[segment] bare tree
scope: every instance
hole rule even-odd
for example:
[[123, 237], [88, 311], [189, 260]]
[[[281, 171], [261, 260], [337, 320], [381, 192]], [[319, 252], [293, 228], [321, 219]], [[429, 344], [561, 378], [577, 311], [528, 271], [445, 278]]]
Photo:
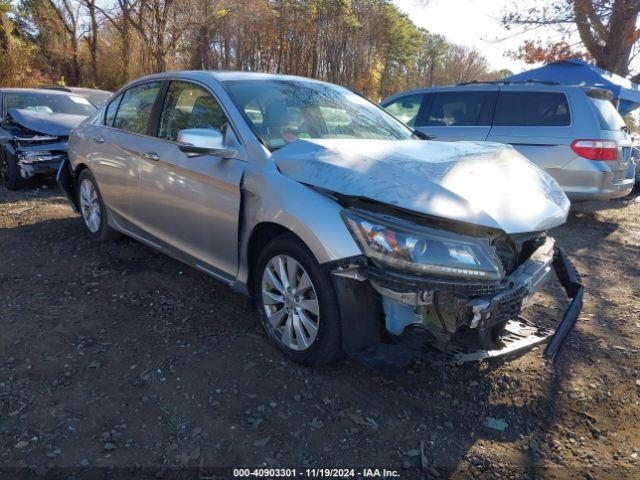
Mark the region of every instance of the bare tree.
[[48, 0], [48, 4], [59, 20], [66, 31], [70, 43], [71, 57], [71, 74], [68, 80], [71, 85], [77, 85], [81, 79], [81, 73], [78, 55], [79, 51], [79, 22], [81, 3], [73, 4], [71, 0]]
[[96, 0], [81, 0], [81, 3], [85, 6], [89, 18], [88, 25], [88, 32], [84, 37], [87, 43], [90, 56], [90, 71], [91, 85], [95, 87], [99, 84], [98, 71], [98, 47], [99, 27], [97, 3]]
[[121, 51], [121, 74], [119, 80], [122, 84], [126, 83], [129, 79], [129, 66], [131, 58], [131, 13], [135, 7], [136, 3], [129, 0], [117, 0], [117, 3], [108, 10], [96, 5], [94, 0], [95, 9], [96, 8], [110, 23], [120, 35]]
[[[549, 26], [554, 27], [566, 35], [577, 34], [590, 55], [600, 67], [624, 76], [628, 75], [633, 50], [640, 38], [640, 31], [637, 27], [640, 10], [640, 0], [554, 0], [549, 4], [524, 9], [518, 4], [503, 15], [503, 22], [507, 27], [516, 26], [532, 29]], [[639, 73], [632, 80], [640, 80]], [[566, 49], [555, 49], [566, 54]]]

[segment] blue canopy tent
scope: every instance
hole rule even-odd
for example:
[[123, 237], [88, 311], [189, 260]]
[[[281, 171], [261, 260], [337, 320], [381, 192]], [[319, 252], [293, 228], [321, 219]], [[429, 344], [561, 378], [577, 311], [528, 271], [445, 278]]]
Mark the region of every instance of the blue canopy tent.
[[613, 95], [613, 100], [619, 102], [618, 110], [623, 116], [640, 106], [640, 85], [622, 77], [578, 59], [567, 59], [505, 78], [504, 81], [522, 82], [531, 81], [545, 81], [568, 85], [581, 85], [601, 88], [611, 91]]

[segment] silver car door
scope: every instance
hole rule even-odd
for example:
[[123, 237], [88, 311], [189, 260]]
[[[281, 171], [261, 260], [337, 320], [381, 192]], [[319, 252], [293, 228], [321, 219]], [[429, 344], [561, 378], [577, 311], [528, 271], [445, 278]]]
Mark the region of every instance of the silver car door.
[[195, 265], [215, 275], [232, 276], [236, 274], [238, 266], [238, 232], [240, 208], [240, 184], [246, 161], [239, 159], [225, 159], [211, 155], [189, 156], [179, 149], [177, 142], [178, 133], [184, 129], [202, 128], [215, 129], [224, 134], [228, 145], [232, 148], [242, 150], [224, 111], [217, 100], [206, 87], [193, 83], [181, 81], [172, 81], [167, 91], [163, 108], [158, 117], [158, 136], [143, 154], [141, 169], [141, 185], [137, 214], [143, 224], [143, 228], [161, 242], [190, 257]]
[[451, 141], [465, 140], [470, 141], [485, 141], [491, 127], [491, 119], [496, 100], [497, 92], [493, 90], [469, 90], [442, 91], [433, 92], [428, 105], [421, 114], [414, 128], [429, 135], [436, 140]]
[[134, 207], [138, 194], [139, 184], [140, 152], [145, 150], [145, 143], [149, 141], [148, 130], [154, 104], [163, 83], [156, 81], [132, 86], [108, 105], [103, 125], [98, 125], [85, 129], [83, 143], [88, 154], [88, 163], [98, 183], [103, 199], [111, 212], [114, 221], [120, 226], [131, 231], [137, 223], [135, 216]]

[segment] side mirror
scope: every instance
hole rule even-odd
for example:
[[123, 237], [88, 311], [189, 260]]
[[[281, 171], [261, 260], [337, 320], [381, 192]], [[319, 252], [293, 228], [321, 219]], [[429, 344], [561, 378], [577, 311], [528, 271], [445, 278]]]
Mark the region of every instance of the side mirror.
[[239, 152], [233, 149], [230, 149], [225, 146], [223, 133], [215, 129], [196, 128], [192, 129], [186, 129], [179, 131], [177, 139], [179, 149], [184, 152], [189, 156], [211, 155], [223, 158], [239, 158]]

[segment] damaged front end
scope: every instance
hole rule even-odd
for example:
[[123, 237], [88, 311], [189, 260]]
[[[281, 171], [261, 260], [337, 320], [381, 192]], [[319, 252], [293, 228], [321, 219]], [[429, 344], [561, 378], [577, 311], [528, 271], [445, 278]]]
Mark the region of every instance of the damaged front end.
[[0, 127], [7, 133], [6, 138], [5, 150], [9, 160], [15, 163], [22, 178], [27, 179], [40, 174], [53, 174], [57, 171], [61, 163], [67, 156], [67, 136], [58, 136], [43, 134], [24, 127], [13, 120], [10, 114]]
[[[583, 286], [575, 270], [553, 239], [543, 232], [507, 235], [503, 232], [470, 225], [454, 224], [435, 226], [429, 221], [419, 223], [384, 214], [375, 214], [355, 208], [347, 208], [344, 215], [346, 223], [365, 256], [339, 262], [331, 268], [341, 293], [340, 304], [344, 314], [343, 347], [351, 355], [371, 366], [386, 364], [404, 365], [413, 357], [428, 351], [430, 360], [439, 363], [461, 363], [522, 352], [538, 344], [549, 341], [544, 355], [553, 360], [579, 315], [582, 306]], [[531, 304], [534, 295], [544, 284], [553, 269], [572, 301], [557, 329], [527, 320], [521, 316], [521, 310]], [[364, 309], [356, 303], [378, 303], [377, 313], [370, 304]], [[362, 302], [363, 292], [371, 298], [369, 302]], [[349, 295], [357, 290], [361, 291], [350, 300]], [[425, 343], [436, 348], [424, 350]]]
[[53, 174], [57, 171], [62, 161], [67, 158], [67, 141], [56, 137], [40, 136], [35, 136], [30, 138], [22, 137], [16, 140], [15, 149], [21, 176], [26, 179], [30, 178], [38, 174]]

